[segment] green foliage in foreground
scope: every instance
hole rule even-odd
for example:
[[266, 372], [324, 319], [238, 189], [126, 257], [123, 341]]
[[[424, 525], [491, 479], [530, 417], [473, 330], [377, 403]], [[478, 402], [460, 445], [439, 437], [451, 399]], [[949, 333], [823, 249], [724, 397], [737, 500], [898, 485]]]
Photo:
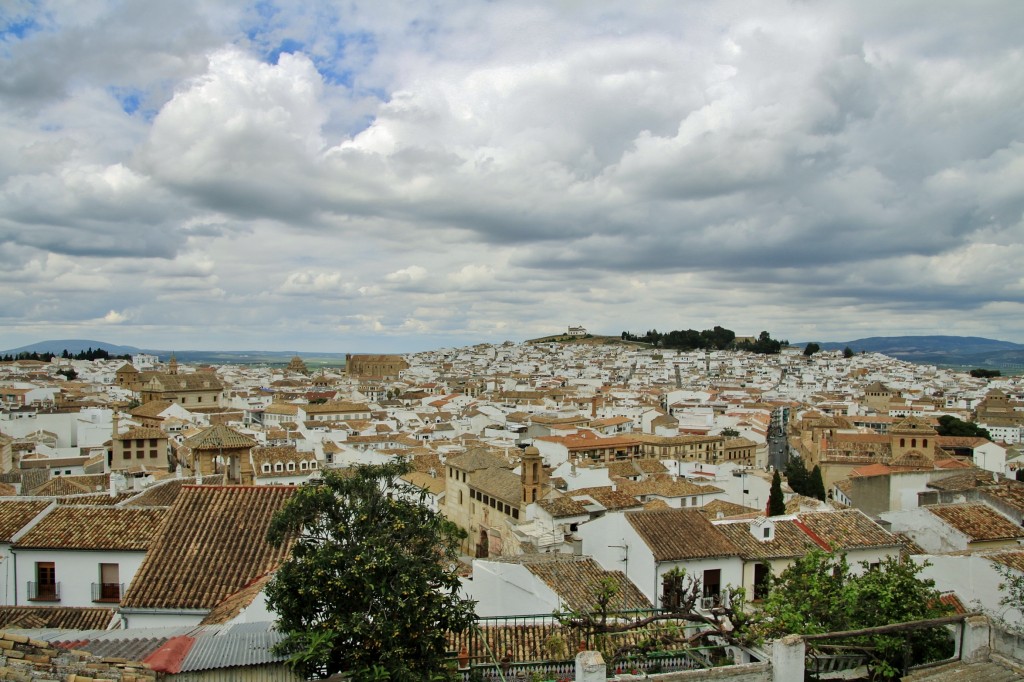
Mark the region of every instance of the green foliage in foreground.
[[[853, 574], [844, 555], [816, 550], [797, 560], [779, 576], [771, 579], [768, 595], [748, 625], [748, 631], [755, 640], [773, 639], [789, 634], [817, 634], [861, 629], [949, 615], [951, 609], [941, 603], [934, 581], [918, 577], [923, 566], [898, 558], [886, 558], [873, 569], [862, 563], [863, 573]], [[934, 660], [946, 655], [950, 641], [946, 629], [938, 628], [907, 633], [864, 636], [854, 641], [843, 640], [842, 644], [871, 647], [877, 657], [875, 672], [884, 677], [895, 675], [902, 666], [905, 642], [911, 642], [912, 660]]]
[[430, 680], [444, 675], [448, 631], [462, 632], [474, 622], [473, 602], [458, 596], [459, 580], [455, 566], [463, 531], [424, 504], [425, 493], [398, 478], [411, 469], [405, 461], [388, 464], [356, 467], [351, 477], [334, 470], [324, 470], [322, 484], [303, 486], [277, 515], [268, 530], [268, 540], [277, 545], [295, 537], [291, 558], [278, 570], [267, 588], [268, 607], [277, 614], [277, 626], [287, 636], [276, 651], [289, 656], [289, 665], [305, 679], [315, 679], [346, 671], [355, 680], [387, 679], [397, 682]]

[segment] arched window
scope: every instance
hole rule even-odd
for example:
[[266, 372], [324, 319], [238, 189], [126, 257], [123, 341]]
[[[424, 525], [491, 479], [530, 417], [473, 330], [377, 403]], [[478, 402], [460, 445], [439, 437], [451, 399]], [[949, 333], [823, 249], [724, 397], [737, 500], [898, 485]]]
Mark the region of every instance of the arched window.
[[916, 448], [917, 446], [917, 439], [915, 438], [914, 437], [911, 441], [911, 446], [912, 448]]

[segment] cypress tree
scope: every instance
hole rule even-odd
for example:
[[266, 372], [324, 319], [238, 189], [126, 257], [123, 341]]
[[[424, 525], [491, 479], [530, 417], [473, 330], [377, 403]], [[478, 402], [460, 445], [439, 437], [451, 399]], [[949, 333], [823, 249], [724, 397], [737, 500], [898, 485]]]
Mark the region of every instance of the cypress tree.
[[819, 466], [815, 465], [810, 475], [808, 490], [811, 496], [823, 501], [826, 499], [826, 493], [823, 481], [821, 470]]
[[769, 497], [769, 503], [768, 516], [774, 516], [786, 514], [785, 504], [781, 487], [781, 478], [779, 472], [775, 471], [772, 481]]

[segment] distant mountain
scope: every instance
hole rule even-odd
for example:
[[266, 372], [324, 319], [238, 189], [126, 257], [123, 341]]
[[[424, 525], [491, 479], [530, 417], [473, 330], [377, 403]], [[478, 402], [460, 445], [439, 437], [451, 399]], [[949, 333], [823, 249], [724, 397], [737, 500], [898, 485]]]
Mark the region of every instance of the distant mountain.
[[[841, 350], [848, 347], [857, 352], [876, 352], [903, 360], [923, 364], [932, 364], [950, 367], [975, 367], [1019, 372], [1024, 370], [1024, 344], [978, 337], [946, 336], [930, 336], [871, 337], [842, 342], [818, 342], [822, 350]], [[805, 346], [806, 342], [797, 345]]]
[[[176, 350], [172, 352], [180, 362], [190, 364], [285, 364], [295, 355], [296, 351], [210, 351]], [[172, 351], [152, 349], [140, 349], [136, 347], [112, 344], [94, 340], [66, 339], [43, 341], [10, 350], [0, 351], [0, 355], [16, 355], [22, 352], [53, 353], [59, 356], [65, 349], [73, 355], [91, 348], [105, 350], [112, 355], [119, 355], [144, 353], [156, 355], [165, 360], [169, 357]], [[344, 365], [345, 353], [298, 353], [308, 366], [336, 365]]]
[[60, 355], [65, 349], [72, 354], [76, 354], [91, 349], [105, 350], [112, 355], [134, 354], [148, 352], [132, 346], [117, 345], [95, 340], [66, 339], [64, 340], [49, 340], [0, 352], [4, 355], [16, 355], [22, 352], [52, 353]]

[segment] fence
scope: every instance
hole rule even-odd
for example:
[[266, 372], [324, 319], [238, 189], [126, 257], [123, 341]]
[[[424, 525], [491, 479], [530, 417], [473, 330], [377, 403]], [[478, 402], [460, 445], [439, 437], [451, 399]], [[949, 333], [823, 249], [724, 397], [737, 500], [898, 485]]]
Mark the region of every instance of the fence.
[[[609, 664], [609, 673], [633, 671], [647, 673], [700, 669], [732, 663], [732, 659], [724, 646], [684, 647], [667, 643], [659, 650], [639, 655], [628, 653], [633, 650], [647, 650], [654, 641], [670, 642], [681, 634], [696, 630], [696, 626], [676, 620], [657, 621], [639, 628], [617, 633], [592, 634], [581, 628], [562, 625], [553, 615], [530, 615], [512, 617], [480, 618], [475, 627], [448, 640], [452, 657], [458, 659], [462, 679], [468, 682], [499, 682], [506, 679], [549, 680], [572, 679], [575, 671], [574, 657], [579, 650], [588, 649], [600, 650]], [[661, 613], [657, 610], [614, 613], [609, 615], [609, 622], [628, 623]]]
[[964, 621], [975, 613], [843, 632], [803, 636], [806, 646], [805, 671], [816, 679], [843, 678], [848, 671], [862, 667], [875, 668], [889, 667], [905, 675], [912, 670], [960, 660], [963, 637]]

